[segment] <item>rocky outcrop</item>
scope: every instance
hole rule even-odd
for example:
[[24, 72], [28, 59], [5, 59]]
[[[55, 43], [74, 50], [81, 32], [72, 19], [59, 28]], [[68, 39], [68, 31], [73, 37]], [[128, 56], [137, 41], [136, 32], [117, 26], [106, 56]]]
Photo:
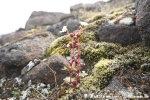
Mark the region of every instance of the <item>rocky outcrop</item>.
[[100, 4], [96, 2], [96, 3], [91, 4], [93, 3], [85, 4], [80, 3], [72, 6], [70, 6], [70, 11], [71, 13], [78, 12], [89, 11], [100, 12], [101, 10]]
[[8, 34], [2, 35], [0, 38], [0, 45], [3, 45], [17, 39], [22, 37], [26, 35], [27, 33], [28, 32], [21, 29], [22, 30], [18, 31]]
[[27, 30], [35, 28], [38, 26], [48, 25], [52, 25], [57, 23], [65, 19], [66, 18], [72, 17], [74, 16], [70, 14], [66, 14], [57, 12], [51, 12], [37, 11], [33, 11], [31, 15], [26, 23], [25, 28]]
[[65, 35], [64, 33], [58, 32], [62, 30], [63, 26], [67, 26], [68, 31], [71, 32], [72, 32], [78, 29], [80, 25], [80, 21], [82, 20], [74, 18], [70, 18], [65, 20], [64, 20], [61, 22], [53, 25], [48, 28], [47, 27], [47, 31], [49, 31], [53, 33], [54, 35], [59, 36]]
[[[57, 83], [60, 85], [63, 81], [63, 79], [67, 76], [69, 76], [68, 72], [64, 70], [62, 70], [64, 67], [65, 65], [67, 68], [68, 61], [62, 56], [58, 55], [54, 55], [50, 57], [47, 60], [42, 62], [29, 71], [28, 73], [23, 76], [22, 77], [23, 81], [27, 83], [30, 80], [32, 80], [32, 82], [43, 82], [47, 84], [51, 84], [55, 82], [54, 74], [55, 76], [56, 74]], [[55, 72], [57, 73], [54, 73]]]
[[138, 29], [134, 26], [118, 25], [102, 24], [104, 25], [101, 25], [99, 29], [98, 34], [100, 41], [115, 43], [118, 43], [122, 45], [122, 46], [126, 46], [138, 43], [139, 42], [141, 42], [141, 38], [139, 34], [138, 33]]
[[148, 46], [150, 46], [150, 27], [149, 29], [150, 25], [150, 1], [148, 0], [137, 0], [136, 3], [136, 25], [139, 29], [140, 32], [138, 33], [141, 35], [143, 43]]
[[53, 35], [51, 33], [47, 32], [38, 32], [36, 33], [26, 35], [28, 36], [23, 37], [16, 41], [8, 44], [0, 48], [0, 71], [3, 73], [0, 73], [0, 77], [4, 76], [8, 76], [8, 77], [12, 76], [12, 77], [20, 74], [22, 72], [20, 71], [30, 60], [37, 59], [43, 59], [44, 57], [45, 51], [47, 46], [55, 39]]

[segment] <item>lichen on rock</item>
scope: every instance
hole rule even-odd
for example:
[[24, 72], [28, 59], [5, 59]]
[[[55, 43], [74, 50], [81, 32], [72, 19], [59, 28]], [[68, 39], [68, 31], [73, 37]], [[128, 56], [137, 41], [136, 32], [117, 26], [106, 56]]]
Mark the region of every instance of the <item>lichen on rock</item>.
[[115, 63], [115, 60], [106, 59], [102, 59], [104, 60], [100, 60], [96, 65], [95, 63], [94, 67], [92, 71], [92, 74], [83, 79], [80, 85], [81, 86], [84, 88], [91, 89], [89, 90], [101, 89], [105, 87], [107, 85], [108, 85], [109, 82], [111, 78], [114, 74], [115, 73], [115, 69], [116, 67], [111, 64]]
[[67, 45], [71, 39], [68, 35], [66, 35], [61, 37], [60, 37], [54, 40], [47, 49], [45, 55], [45, 57], [48, 57], [55, 54], [68, 55], [69, 55], [69, 47], [68, 49]]
[[120, 45], [115, 44], [111, 43], [101, 42], [90, 41], [86, 43], [81, 43], [81, 54], [83, 58], [90, 60], [98, 60], [102, 58], [112, 58], [115, 56], [113, 55], [117, 53], [119, 54], [121, 49], [122, 49]]
[[[141, 68], [142, 65], [146, 63], [146, 64], [150, 63], [150, 51], [147, 47], [143, 47], [135, 45], [132, 46], [124, 47], [124, 50], [127, 51], [122, 53], [124, 54], [120, 55], [114, 54], [115, 57], [112, 59], [103, 59], [99, 60], [99, 62], [95, 64], [91, 72], [91, 74], [83, 79], [82, 80], [80, 86], [81, 87], [86, 88], [91, 90], [96, 89], [102, 89], [108, 85], [110, 81], [113, 76], [114, 75], [119, 71], [125, 68], [127, 69], [142, 70], [144, 71], [145, 70]], [[148, 68], [147, 71], [148, 72], [149, 72]]]

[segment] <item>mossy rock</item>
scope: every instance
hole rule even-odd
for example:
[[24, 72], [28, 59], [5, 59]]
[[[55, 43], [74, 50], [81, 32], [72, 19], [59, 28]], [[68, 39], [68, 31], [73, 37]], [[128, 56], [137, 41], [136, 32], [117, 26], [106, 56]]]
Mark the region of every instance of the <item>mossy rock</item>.
[[119, 45], [111, 43], [101, 42], [90, 41], [86, 43], [81, 43], [81, 55], [84, 59], [93, 60], [98, 60], [102, 58], [113, 58], [115, 54], [117, 54], [121, 53], [122, 47]]
[[97, 33], [100, 26], [102, 24], [107, 22], [107, 19], [105, 18], [101, 18], [103, 19], [96, 20], [88, 25], [83, 31], [88, 32], [90, 32]]
[[109, 67], [113, 65], [111, 64], [115, 62], [116, 61], [107, 59], [103, 59], [101, 60], [96, 64], [95, 63], [94, 67], [92, 71], [92, 74], [91, 75], [86, 77], [87, 78], [82, 79], [80, 86], [81, 87], [86, 88], [91, 90], [100, 89], [101, 89], [108, 85], [109, 82], [112, 76], [114, 75], [115, 71], [115, 69], [118, 67]]
[[68, 49], [67, 45], [69, 42], [70, 40], [71, 42], [71, 38], [67, 35], [60, 37], [53, 41], [47, 49], [45, 55], [45, 57], [50, 57], [52, 55], [56, 54], [65, 55], [69, 55], [69, 47]]
[[[69, 47], [68, 49], [67, 45], [71, 40], [71, 38], [67, 35], [60, 37], [56, 39], [56, 40], [52, 42], [46, 51], [46, 52], [45, 56], [48, 57], [55, 54], [60, 54], [64, 56], [68, 56], [70, 54]], [[82, 34], [79, 40], [80, 40], [80, 43], [85, 43], [91, 40], [94, 41], [98, 41], [98, 38], [96, 34], [92, 32], [84, 32], [84, 31], [80, 34]]]
[[[88, 35], [85, 33], [84, 32], [80, 39], [81, 51], [81, 57], [85, 58], [83, 59], [94, 60], [98, 60], [102, 58], [112, 58], [115, 56], [113, 55], [117, 53], [119, 54], [121, 49], [123, 48], [119, 45], [111, 43], [100, 42], [92, 41], [92, 39], [94, 40], [96, 39], [95, 36], [94, 37], [92, 33], [89, 33]], [[63, 36], [56, 39], [56, 40], [52, 42], [52, 43], [49, 47], [46, 52], [46, 57], [48, 57], [55, 54], [60, 54], [64, 56], [69, 56], [70, 54], [69, 47], [68, 49], [67, 44], [68, 44], [70, 40], [71, 41], [69, 36]]]
[[[127, 47], [124, 49], [128, 50], [128, 51], [121, 55], [117, 55], [117, 53], [113, 59], [102, 59], [97, 63], [94, 66], [92, 70], [92, 74], [91, 74], [83, 79], [82, 80], [80, 86], [81, 87], [93, 90], [94, 89], [102, 89], [108, 85], [110, 81], [113, 76], [114, 75], [119, 71], [125, 68], [130, 69], [138, 70], [141, 69], [141, 65], [145, 63], [150, 63], [150, 49], [146, 47], [139, 46], [137, 47], [135, 45]], [[150, 70], [146, 70], [149, 72], [150, 72]]]
[[[129, 8], [131, 8], [135, 7], [135, 4], [133, 3], [130, 4], [124, 7], [121, 7], [115, 10], [110, 12], [110, 14], [108, 14], [108, 19], [113, 20], [111, 19], [115, 19], [121, 16], [123, 16], [120, 18], [130, 17], [135, 18], [135, 14], [134, 16], [135, 12], [136, 11], [132, 9], [132, 10]], [[133, 12], [133, 14], [129, 13], [132, 12]], [[130, 9], [129, 11], [126, 10], [129, 9]]]
[[97, 20], [99, 20], [107, 16], [106, 15], [105, 13], [100, 13], [99, 15], [95, 16], [90, 20], [89, 19], [88, 23], [91, 23]]

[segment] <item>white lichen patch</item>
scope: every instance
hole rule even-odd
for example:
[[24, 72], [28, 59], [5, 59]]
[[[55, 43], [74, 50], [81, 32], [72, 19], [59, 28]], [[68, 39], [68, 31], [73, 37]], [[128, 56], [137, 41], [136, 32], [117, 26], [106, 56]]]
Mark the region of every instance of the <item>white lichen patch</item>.
[[114, 25], [117, 20], [115, 19], [108, 21], [109, 24]]
[[16, 77], [15, 80], [16, 80], [16, 84], [20, 85], [19, 86], [23, 84], [22, 79], [18, 77]]
[[132, 25], [134, 23], [133, 18], [129, 17], [128, 17], [121, 19], [119, 22], [119, 24], [130, 25]]

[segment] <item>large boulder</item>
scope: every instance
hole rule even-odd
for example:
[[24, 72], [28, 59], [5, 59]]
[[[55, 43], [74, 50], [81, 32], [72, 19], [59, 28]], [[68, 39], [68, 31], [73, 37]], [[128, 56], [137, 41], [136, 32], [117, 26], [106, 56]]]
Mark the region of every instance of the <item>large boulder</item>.
[[138, 29], [134, 26], [120, 25], [121, 24], [117, 25], [103, 24], [102, 24], [99, 29], [98, 34], [98, 38], [99, 36], [100, 41], [109, 42], [122, 44], [120, 45], [125, 46], [131, 45], [136, 43], [141, 42], [141, 38], [139, 34], [138, 33]]
[[44, 31], [46, 32], [42, 32], [30, 34], [26, 35], [28, 36], [23, 37], [19, 40], [15, 42], [11, 42], [11, 43], [4, 46], [0, 48], [0, 77], [7, 76], [9, 77], [14, 76], [20, 75], [21, 71], [21, 70], [30, 60], [37, 59], [43, 59], [44, 57], [45, 51], [47, 47], [55, 38], [51, 33]]
[[[68, 61], [63, 56], [59, 55], [54, 55], [50, 57], [47, 60], [42, 62], [36, 66], [23, 76], [22, 77], [23, 80], [26, 84], [29, 80], [33, 80], [31, 81], [36, 83], [39, 82], [43, 82], [47, 84], [49, 84], [50, 82], [50, 84], [55, 82], [55, 77], [54, 77], [56, 74], [57, 83], [60, 85], [63, 81], [63, 79], [67, 76], [69, 76], [69, 73], [66, 71], [61, 69], [65, 68], [63, 67], [66, 66], [67, 68], [68, 64]], [[54, 73], [55, 72], [57, 73]]]
[[71, 32], [72, 32], [78, 29], [80, 25], [80, 21], [82, 20], [74, 18], [70, 18], [65, 20], [64, 20], [61, 22], [53, 25], [47, 28], [47, 31], [49, 31], [53, 33], [54, 35], [59, 36], [65, 35], [66, 34], [59, 32], [62, 30], [63, 26], [67, 26], [68, 31]]
[[27, 30], [35, 28], [38, 26], [47, 25], [52, 25], [57, 23], [63, 20], [64, 19], [71, 17], [73, 17], [73, 15], [71, 14], [67, 14], [56, 12], [49, 12], [39, 11], [36, 11], [32, 12], [31, 16], [29, 18], [26, 23], [25, 28]]
[[141, 35], [143, 43], [148, 46], [150, 46], [150, 40], [149, 42], [150, 38], [150, 1], [148, 0], [137, 0], [136, 3], [136, 25], [139, 29], [140, 30], [139, 33]]

